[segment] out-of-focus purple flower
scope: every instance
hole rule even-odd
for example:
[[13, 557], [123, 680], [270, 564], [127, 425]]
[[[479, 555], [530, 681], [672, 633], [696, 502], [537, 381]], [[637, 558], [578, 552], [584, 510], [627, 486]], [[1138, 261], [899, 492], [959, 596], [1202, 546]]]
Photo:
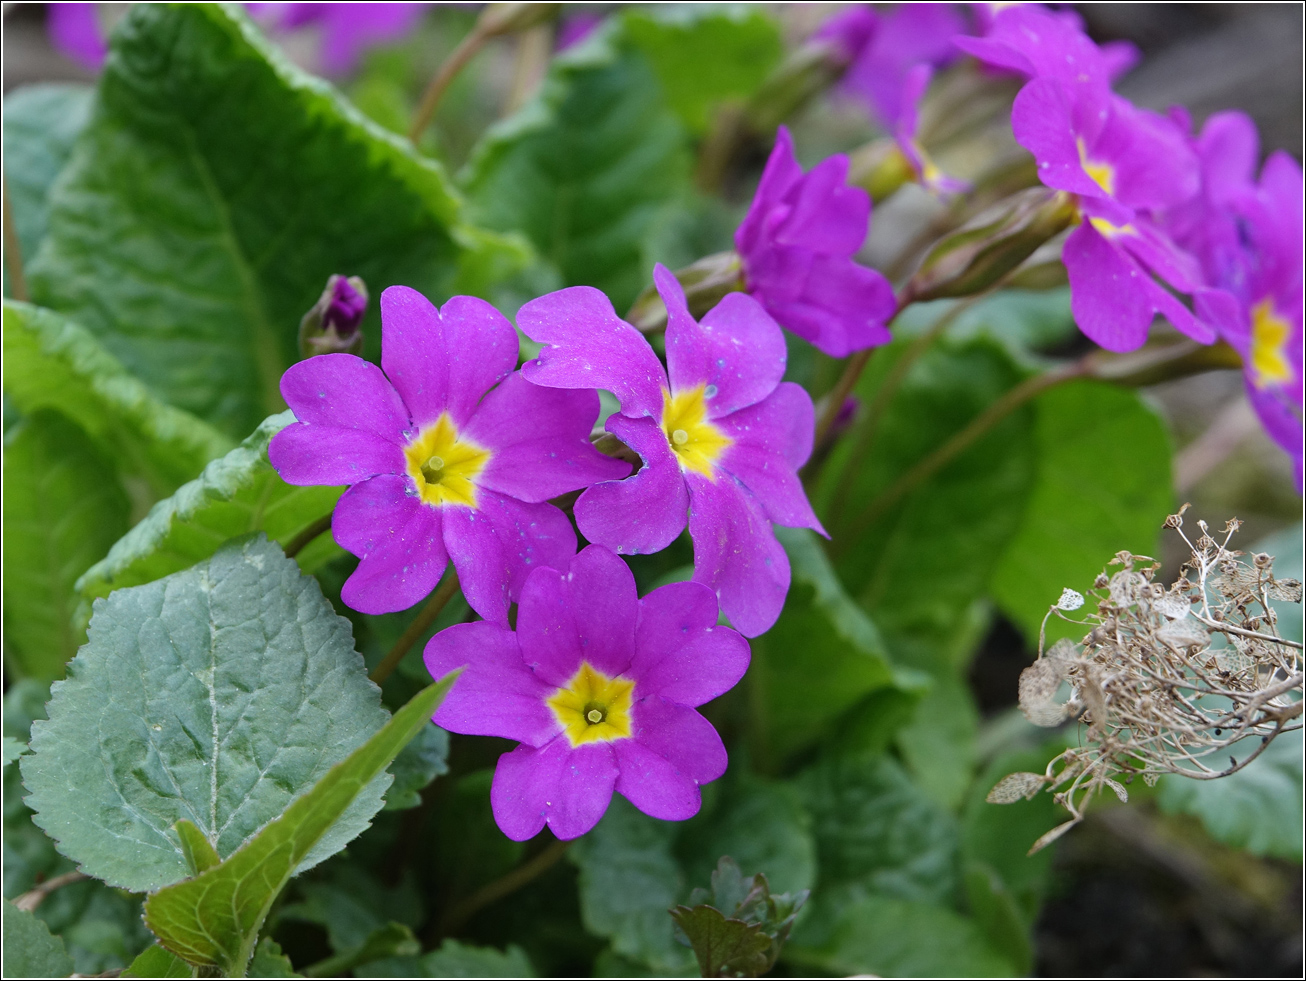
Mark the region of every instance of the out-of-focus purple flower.
[[933, 67], [922, 62], [909, 70], [904, 80], [901, 93], [902, 103], [897, 113], [894, 125], [894, 136], [899, 148], [911, 166], [919, 183], [929, 190], [942, 195], [959, 193], [967, 190], [970, 185], [966, 182], [942, 172], [916, 139], [919, 122], [919, 105], [933, 75]]
[[971, 6], [976, 11], [980, 37], [973, 37], [960, 34], [952, 40], [958, 48], [974, 56], [990, 68], [1035, 77], [1054, 77], [1066, 82], [1111, 82], [1132, 68], [1142, 55], [1129, 41], [1118, 41], [1097, 45], [1084, 33], [1082, 18], [1071, 9], [1050, 10], [1036, 3], [1014, 4], [977, 3]]
[[727, 753], [717, 732], [695, 709], [731, 689], [747, 670], [750, 654], [747, 642], [735, 630], [717, 625], [717, 601], [711, 590], [696, 582], [669, 583], [640, 599], [627, 564], [603, 546], [590, 545], [565, 564], [532, 571], [522, 591], [515, 632], [486, 622], [456, 625], [434, 636], [425, 649], [425, 663], [435, 678], [461, 666], [463, 671], [433, 719], [450, 731], [519, 740], [519, 747], [500, 756], [490, 794], [495, 821], [510, 839], [528, 840], [548, 825], [557, 838], [568, 841], [589, 831], [604, 814], [615, 790], [652, 818], [684, 821], [700, 810], [700, 785], [718, 779], [727, 769]]
[[338, 76], [347, 74], [355, 68], [363, 52], [372, 47], [397, 41], [412, 31], [429, 5], [425, 3], [272, 3], [246, 3], [251, 15], [274, 30], [289, 31], [312, 24], [320, 25], [323, 34], [320, 63], [325, 74]]
[[483, 299], [452, 297], [440, 311], [415, 290], [395, 285], [382, 293], [382, 368], [349, 354], [326, 354], [297, 363], [282, 376], [281, 393], [299, 421], [275, 435], [268, 458], [286, 482], [297, 485], [351, 485], [335, 507], [332, 528], [336, 542], [362, 560], [343, 587], [342, 600], [369, 615], [406, 609], [430, 593], [452, 560], [469, 604], [484, 618], [506, 623], [510, 600], [516, 600], [529, 572], [537, 566], [564, 564], [575, 553], [576, 537], [564, 513], [546, 502], [555, 496], [629, 473], [629, 465], [594, 451], [588, 437], [600, 407], [595, 391], [553, 391], [529, 384], [515, 371], [519, 341], [510, 323]]
[[892, 340], [887, 325], [897, 309], [891, 285], [879, 272], [857, 264], [851, 257], [862, 246], [869, 229], [871, 203], [866, 191], [847, 185], [848, 158], [842, 154], [827, 158], [805, 175], [796, 159], [788, 130], [782, 126], [747, 215], [735, 234], [736, 248], [743, 262], [747, 289], [778, 322], [835, 358]]
[[97, 16], [95, 3], [52, 3], [47, 5], [47, 28], [50, 39], [55, 49], [92, 72], [101, 70], [107, 55], [107, 45]]
[[811, 453], [815, 410], [802, 387], [781, 381], [787, 358], [780, 328], [752, 297], [731, 292], [698, 323], [689, 314], [682, 289], [673, 274], [659, 264], [653, 278], [668, 312], [666, 339], [668, 367], [665, 371], [644, 336], [617, 316], [605, 295], [589, 287], [571, 287], [529, 302], [518, 312], [518, 325], [530, 338], [546, 344], [538, 359], [523, 366], [522, 374], [534, 384], [563, 388], [603, 388], [617, 396], [621, 410], [607, 418], [607, 429], [640, 455], [645, 464], [631, 479], [595, 484], [579, 497], [573, 510], [581, 533], [589, 540], [626, 554], [656, 552], [668, 546], [688, 524], [695, 555], [694, 580], [712, 587], [732, 624], [748, 637], [764, 633], [778, 618], [790, 581], [789, 562], [772, 529], [772, 523], [823, 531], [795, 474]]
[[1177, 240], [1200, 259], [1207, 287], [1195, 293], [1196, 308], [1242, 356], [1248, 397], [1267, 432], [1293, 459], [1298, 489], [1302, 490], [1303, 462], [1303, 177], [1300, 165], [1281, 151], [1270, 155], [1257, 182], [1254, 177], [1259, 145], [1254, 123], [1241, 112], [1219, 113], [1208, 119], [1194, 145], [1202, 166], [1202, 193], [1166, 215], [1166, 224]]
[[560, 25], [556, 41], [556, 50], [560, 52], [580, 43], [591, 35], [602, 22], [603, 18], [599, 15], [581, 11], [572, 14], [564, 19]]

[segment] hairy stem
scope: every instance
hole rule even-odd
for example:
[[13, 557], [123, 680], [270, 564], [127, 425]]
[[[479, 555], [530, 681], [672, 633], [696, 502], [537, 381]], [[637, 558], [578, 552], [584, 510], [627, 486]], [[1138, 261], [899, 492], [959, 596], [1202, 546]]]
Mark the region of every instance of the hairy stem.
[[62, 887], [89, 878], [86, 874], [79, 871], [71, 871], [47, 880], [17, 898], [13, 903], [17, 908], [32, 912], [51, 894]]
[[370, 680], [380, 685], [388, 678], [410, 650], [427, 631], [459, 589], [459, 581], [451, 565], [443, 579], [414, 620], [386, 656], [369, 675]]

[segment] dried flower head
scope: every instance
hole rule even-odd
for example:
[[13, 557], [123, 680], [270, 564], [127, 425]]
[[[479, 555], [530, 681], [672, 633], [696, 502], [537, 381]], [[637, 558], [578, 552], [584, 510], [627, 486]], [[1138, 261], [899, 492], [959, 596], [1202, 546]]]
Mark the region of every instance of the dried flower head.
[[[1076, 606], [1064, 602], [1069, 589], [1047, 614], [1088, 628], [1081, 641], [1059, 640], [1039, 656], [1020, 676], [1019, 703], [1028, 720], [1042, 727], [1077, 718], [1085, 728], [1085, 742], [1054, 757], [1043, 774], [1013, 773], [998, 783], [986, 798], [992, 803], [1010, 803], [1048, 789], [1072, 817], [1035, 841], [1031, 854], [1058, 838], [1081, 820], [1088, 801], [1105, 786], [1125, 802], [1126, 784], [1139, 775], [1151, 786], [1165, 772], [1202, 780], [1216, 779], [1243, 769], [1280, 733], [1301, 728], [1303, 672], [1301, 643], [1280, 636], [1272, 600], [1300, 603], [1302, 583], [1273, 576], [1273, 557], [1263, 553], [1249, 556], [1228, 546], [1240, 523], [1232, 519], [1216, 541], [1205, 522], [1197, 522], [1202, 534], [1193, 541], [1183, 532], [1182, 510], [1165, 521], [1188, 545], [1192, 553], [1169, 588], [1153, 581], [1160, 565], [1149, 558], [1120, 551], [1087, 594], [1082, 621], [1065, 615]], [[1234, 745], [1250, 738], [1249, 751], [1237, 752]]]

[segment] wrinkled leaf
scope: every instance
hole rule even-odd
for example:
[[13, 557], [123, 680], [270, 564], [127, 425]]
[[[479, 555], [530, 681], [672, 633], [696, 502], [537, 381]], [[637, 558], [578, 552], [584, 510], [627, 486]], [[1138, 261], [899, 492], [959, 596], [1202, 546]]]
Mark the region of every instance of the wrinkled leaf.
[[[295, 360], [297, 325], [332, 273], [360, 275], [375, 294], [399, 282], [436, 296], [450, 292], [464, 262], [484, 266], [499, 246], [462, 223], [460, 204], [439, 166], [360, 115], [329, 85], [295, 67], [234, 5], [150, 4], [134, 6], [114, 30], [111, 55], [100, 78], [95, 110], [51, 199], [49, 232], [29, 271], [36, 300], [77, 318], [156, 393], [238, 438], [283, 406], [277, 387], [282, 371]], [[375, 304], [363, 326], [373, 353], [380, 338]]]
[[[96, 605], [87, 644], [69, 665], [69, 678], [53, 688], [49, 721], [33, 724], [32, 751], [21, 763], [36, 821], [83, 870], [117, 886], [145, 892], [190, 874], [173, 826], [182, 817], [195, 823], [224, 859], [385, 722], [377, 688], [366, 679], [362, 659], [353, 649], [348, 622], [334, 614], [317, 585], [262, 536], [226, 544], [207, 562], [154, 583], [118, 591]], [[380, 776], [307, 858], [307, 865], [323, 860], [364, 829], [379, 806], [390, 777]]]
[[74, 966], [62, 940], [52, 935], [46, 926], [33, 913], [18, 908], [7, 900], [3, 902], [3, 975], [8, 978], [31, 977], [66, 977], [73, 972]]
[[258, 943], [248, 969], [248, 976], [255, 978], [299, 978], [305, 976], [294, 971], [289, 957], [284, 954], [278, 944], [270, 938], [265, 937]]
[[[343, 488], [314, 486], [298, 487], [284, 483], [267, 460], [267, 447], [275, 434], [295, 420], [288, 410], [265, 420], [241, 445], [205, 467], [203, 473], [154, 506], [146, 518], [115, 543], [109, 553], [79, 580], [76, 586], [86, 604], [117, 589], [151, 582], [209, 558], [226, 540], [260, 530], [284, 548], [309, 526], [331, 512]], [[308, 573], [342, 553], [327, 530], [296, 556], [300, 567]]]
[[538, 977], [524, 951], [516, 945], [509, 945], [504, 952], [494, 948], [462, 943], [453, 939], [446, 939], [438, 950], [430, 952], [420, 959], [427, 977]]
[[160, 945], [155, 943], [142, 952], [128, 967], [121, 976], [131, 978], [193, 978], [198, 975], [195, 968]]
[[160, 401], [85, 328], [53, 311], [6, 300], [3, 313], [4, 389], [7, 397], [25, 414], [52, 407], [77, 423], [114, 457], [118, 472], [142, 478], [151, 500], [171, 493], [182, 483], [195, 477], [208, 461], [231, 449], [231, 440], [196, 417]]
[[701, 975], [706, 978], [729, 977], [757, 977], [769, 968], [767, 954], [773, 942], [759, 927], [726, 916], [720, 910], [708, 905], [690, 907], [681, 905], [671, 911], [672, 918], [684, 932], [699, 964]]
[[331, 769], [283, 813], [219, 865], [194, 878], [161, 889], [147, 899], [145, 917], [147, 925], [167, 948], [195, 964], [218, 966], [229, 974], [242, 972], [248, 962], [269, 907], [287, 881], [332, 826], [428, 721], [455, 680], [455, 673], [421, 691], [391, 718], [383, 728]]
[[65, 664], [85, 638], [84, 630], [73, 623], [77, 598], [73, 583], [129, 526], [130, 505], [112, 463], [76, 424], [57, 412], [42, 410], [28, 417], [6, 438], [3, 481], [5, 666], [11, 677], [33, 676], [47, 681], [62, 676]]
[[448, 772], [449, 737], [447, 732], [432, 724], [421, 731], [401, 752], [389, 770], [395, 779], [386, 795], [385, 810], [401, 810], [419, 806], [421, 802], [421, 793], [435, 778]]

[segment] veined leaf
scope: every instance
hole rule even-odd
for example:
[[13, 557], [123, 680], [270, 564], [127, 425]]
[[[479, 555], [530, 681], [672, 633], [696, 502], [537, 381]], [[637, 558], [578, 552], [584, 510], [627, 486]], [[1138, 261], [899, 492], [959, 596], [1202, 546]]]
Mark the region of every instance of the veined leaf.
[[[343, 489], [334, 487], [297, 487], [285, 483], [267, 461], [267, 447], [275, 434], [295, 420], [292, 412], [286, 411], [265, 420], [240, 446], [210, 463], [200, 476], [179, 488], [173, 495], [157, 503], [146, 517], [113, 545], [104, 559], [89, 569], [76, 584], [85, 604], [120, 588], [151, 582], [210, 557], [226, 540], [259, 530], [284, 547], [309, 526], [331, 512]], [[309, 573], [342, 552], [326, 531], [297, 555], [299, 566]]]
[[[111, 55], [100, 78], [95, 109], [51, 198], [49, 232], [29, 271], [36, 301], [76, 317], [157, 394], [239, 438], [283, 405], [277, 386], [282, 373], [296, 358], [297, 325], [332, 273], [360, 275], [374, 294], [398, 282], [438, 297], [454, 289], [464, 265], [478, 274], [492, 264], [487, 253], [518, 260], [521, 251], [464, 225], [460, 203], [439, 166], [361, 115], [329, 85], [295, 67], [233, 4], [145, 4], [131, 8], [113, 34]], [[363, 327], [373, 353], [380, 341], [375, 303]]]
[[161, 402], [83, 327], [52, 311], [5, 299], [3, 317], [4, 391], [15, 407], [27, 414], [43, 408], [55, 408], [77, 423], [114, 456], [119, 473], [144, 479], [152, 499], [167, 495], [200, 472], [208, 461], [228, 451], [233, 443], [228, 438], [194, 416]]
[[[86, 872], [118, 887], [147, 892], [191, 874], [173, 825], [186, 818], [202, 831], [222, 859], [230, 854], [384, 724], [386, 713], [352, 643], [349, 623], [335, 614], [316, 583], [262, 535], [229, 543], [196, 567], [142, 586], [119, 590], [96, 604], [87, 643], [69, 665], [68, 679], [53, 686], [48, 720], [32, 724], [31, 752], [20, 761], [36, 823]], [[303, 861], [307, 867], [329, 856], [362, 831], [379, 808], [390, 777], [378, 776]]]
[[130, 507], [112, 463], [79, 427], [58, 412], [43, 409], [25, 419], [6, 441], [4, 457], [4, 659], [7, 671], [14, 677], [30, 676], [49, 681], [62, 676], [66, 664], [84, 639], [84, 630], [73, 624], [76, 595], [72, 584], [129, 526]]
[[6, 978], [33, 977], [66, 977], [74, 971], [73, 962], [60, 938], [53, 936], [45, 925], [32, 912], [16, 907], [6, 899], [3, 904], [3, 966], [0, 972]]
[[164, 946], [193, 964], [215, 966], [236, 977], [245, 971], [270, 905], [294, 872], [351, 804], [385, 769], [408, 741], [423, 728], [457, 678], [454, 673], [418, 693], [380, 730], [330, 771], [258, 834], [220, 864], [193, 878], [161, 889], [146, 901], [145, 921]]

